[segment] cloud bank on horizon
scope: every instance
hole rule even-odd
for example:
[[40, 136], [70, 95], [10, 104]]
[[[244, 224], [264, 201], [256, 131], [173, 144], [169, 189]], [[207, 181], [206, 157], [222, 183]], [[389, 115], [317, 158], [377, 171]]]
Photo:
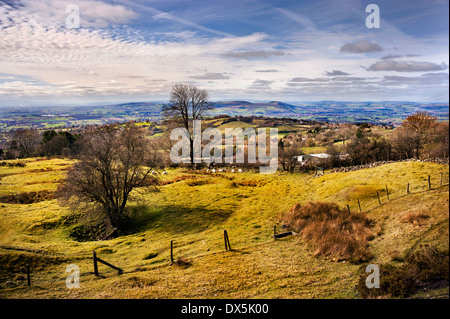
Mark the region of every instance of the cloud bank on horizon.
[[[212, 100], [246, 99], [258, 100], [309, 101], [329, 100], [350, 101], [390, 101], [444, 102], [449, 100], [448, 74], [449, 56], [448, 1], [391, 0], [281, 1], [265, 1], [235, 0], [223, 1], [191, 0], [137, 0], [0, 0], [0, 106], [51, 104], [77, 104], [156, 100], [167, 100], [171, 87], [177, 83], [191, 83], [209, 91]], [[376, 3], [380, 9], [380, 28], [367, 28], [365, 7], [370, 3]], [[71, 4], [79, 6], [80, 28], [68, 28], [66, 7]]]

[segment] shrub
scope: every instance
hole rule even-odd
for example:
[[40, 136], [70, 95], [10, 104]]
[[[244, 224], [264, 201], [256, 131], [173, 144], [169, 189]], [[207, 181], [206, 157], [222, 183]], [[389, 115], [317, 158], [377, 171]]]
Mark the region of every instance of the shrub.
[[54, 192], [46, 191], [40, 191], [38, 192], [27, 192], [16, 194], [7, 195], [0, 197], [0, 202], [4, 203], [15, 204], [29, 204], [47, 200], [55, 198]]
[[181, 181], [189, 179], [195, 179], [199, 178], [195, 175], [191, 175], [193, 174], [189, 175], [182, 175], [178, 176], [171, 180], [164, 180], [160, 182], [160, 185], [166, 185]]
[[409, 223], [415, 226], [421, 226], [424, 222], [426, 220], [430, 218], [430, 216], [423, 212], [411, 212], [406, 214], [399, 220], [404, 223]]
[[440, 251], [434, 247], [425, 247], [407, 256], [403, 265], [384, 264], [379, 265], [380, 271], [380, 288], [367, 289], [366, 284], [366, 279], [368, 275], [365, 271], [365, 267], [361, 267], [361, 275], [357, 287], [362, 298], [395, 297], [405, 298], [415, 293], [420, 289], [426, 287], [431, 287], [435, 284], [441, 281], [447, 281], [448, 286], [449, 274], [449, 251]]
[[212, 182], [210, 179], [196, 179], [192, 180], [187, 180], [186, 183], [189, 186], [199, 186], [209, 184]]
[[26, 165], [25, 163], [19, 162], [6, 162], [4, 161], [0, 163], [0, 166], [17, 167], [25, 167]]
[[310, 202], [304, 205], [296, 204], [291, 209], [280, 216], [280, 221], [285, 224], [288, 224], [288, 228], [300, 234], [301, 238], [315, 246], [316, 248], [315, 254], [329, 257], [339, 260], [348, 260], [353, 262], [357, 262], [366, 260], [370, 257], [367, 248], [368, 241], [374, 238], [371, 228], [373, 227], [373, 222], [365, 216], [360, 214], [350, 213], [346, 210], [333, 203], [315, 202]]
[[192, 260], [188, 259], [184, 257], [180, 257], [174, 262], [174, 266], [175, 265], [182, 268], [186, 268], [191, 266], [192, 264]]
[[251, 180], [245, 180], [238, 182], [237, 183], [238, 186], [253, 187], [260, 187], [265, 185], [266, 183], [263, 181], [253, 180], [253, 179]]

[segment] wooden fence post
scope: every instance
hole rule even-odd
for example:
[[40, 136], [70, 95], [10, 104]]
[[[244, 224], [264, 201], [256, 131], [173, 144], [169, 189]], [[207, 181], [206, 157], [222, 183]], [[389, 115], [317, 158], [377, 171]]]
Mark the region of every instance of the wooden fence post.
[[99, 275], [98, 271], [98, 267], [97, 260], [96, 252], [94, 249], [93, 254], [94, 269], [94, 273], [96, 277], [97, 276]]
[[173, 240], [171, 240], [170, 245], [170, 258], [172, 265], [174, 261], [173, 254]]
[[224, 236], [225, 250], [231, 250], [231, 247], [228, 235], [227, 230], [224, 230]]
[[362, 213], [361, 207], [360, 203], [359, 198], [357, 200], [360, 213]]
[[440, 173], [440, 186], [444, 185], [443, 184], [443, 173]]
[[428, 175], [428, 187], [429, 191], [431, 188], [431, 184], [430, 175]]
[[228, 250], [227, 239], [227, 232], [225, 229], [223, 235], [224, 233], [224, 240], [225, 248], [226, 252]]
[[273, 226], [274, 240], [276, 240], [276, 225]]
[[379, 197], [379, 193], [377, 190], [377, 196], [379, 204], [380, 205], [381, 205], [380, 196]]
[[30, 270], [30, 265], [28, 264], [26, 265], [27, 279], [27, 285], [30, 286], [31, 286]]
[[389, 200], [388, 186], [386, 184], [386, 192], [387, 200]]
[[408, 182], [407, 187], [407, 194], [411, 193], [410, 192], [409, 187], [410, 189], [410, 185]]
[[99, 276], [98, 269], [98, 262], [99, 262], [105, 265], [118, 271], [119, 275], [123, 274], [124, 270], [105, 261], [97, 257], [96, 253], [97, 252], [93, 251], [94, 269], [94, 274], [97, 276]]

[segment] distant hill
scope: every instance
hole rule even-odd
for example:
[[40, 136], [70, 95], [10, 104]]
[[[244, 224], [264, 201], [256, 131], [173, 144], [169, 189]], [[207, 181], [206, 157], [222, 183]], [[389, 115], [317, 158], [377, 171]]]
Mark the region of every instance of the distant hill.
[[224, 114], [232, 116], [240, 115], [245, 116], [250, 116], [289, 117], [297, 117], [296, 107], [297, 106], [281, 102], [273, 101], [266, 103], [255, 103], [244, 101], [229, 101], [225, 102], [213, 102], [215, 109], [208, 114], [215, 115], [219, 115]]
[[[376, 124], [398, 125], [409, 115], [419, 111], [428, 111], [442, 120], [449, 120], [449, 103], [443, 103], [385, 102], [341, 102], [331, 101], [286, 103], [281, 101], [259, 102], [251, 102], [239, 100], [234, 101], [212, 101], [214, 108], [205, 115], [210, 116], [224, 115], [235, 116], [252, 116], [290, 118], [328, 122], [343, 122], [360, 123], [365, 122]], [[129, 120], [146, 120], [157, 121], [161, 119], [161, 109], [164, 103], [160, 101], [151, 102], [137, 102], [114, 104], [82, 106], [70, 106], [12, 107], [0, 108], [0, 133], [21, 128], [34, 128], [43, 129], [72, 127], [113, 122], [121, 122]]]
[[392, 124], [400, 124], [407, 116], [419, 111], [428, 111], [442, 120], [449, 120], [449, 105], [444, 103], [437, 103], [425, 104], [410, 102], [342, 102], [328, 101], [301, 103], [287, 103], [276, 101], [254, 103], [245, 101], [227, 101], [225, 102], [213, 102], [215, 109], [207, 114], [214, 116], [224, 114], [232, 116], [254, 116], [277, 117], [290, 117], [294, 118], [334, 122], [362, 122]]

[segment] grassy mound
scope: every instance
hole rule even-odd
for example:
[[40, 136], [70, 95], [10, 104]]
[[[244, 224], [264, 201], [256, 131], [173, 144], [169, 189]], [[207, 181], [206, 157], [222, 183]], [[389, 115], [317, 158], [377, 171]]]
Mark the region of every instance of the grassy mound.
[[342, 259], [356, 262], [368, 259], [369, 255], [367, 248], [368, 241], [374, 237], [372, 230], [373, 223], [370, 219], [363, 215], [350, 213], [333, 203], [321, 202], [310, 202], [304, 205], [297, 204], [292, 207], [292, 209], [282, 215], [280, 219], [283, 223], [287, 223], [292, 230], [299, 233], [303, 239], [316, 247], [315, 254], [331, 257], [335, 259]]

